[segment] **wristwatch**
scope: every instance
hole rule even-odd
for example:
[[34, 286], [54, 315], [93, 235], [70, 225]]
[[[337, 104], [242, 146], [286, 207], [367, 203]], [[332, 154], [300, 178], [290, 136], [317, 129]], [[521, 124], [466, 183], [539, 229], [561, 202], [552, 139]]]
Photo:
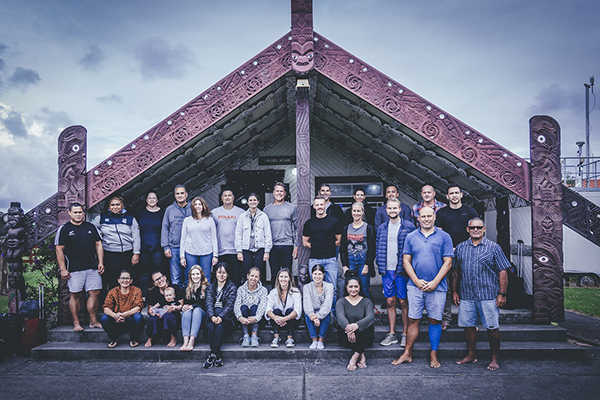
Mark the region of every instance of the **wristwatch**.
[[506, 297], [506, 293], [499, 293], [500, 296]]

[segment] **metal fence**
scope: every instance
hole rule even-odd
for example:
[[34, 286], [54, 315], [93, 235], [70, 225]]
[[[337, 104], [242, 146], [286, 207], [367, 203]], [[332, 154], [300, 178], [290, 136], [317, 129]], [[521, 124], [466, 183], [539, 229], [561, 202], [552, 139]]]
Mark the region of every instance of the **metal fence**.
[[600, 191], [600, 157], [561, 157], [561, 164], [562, 182], [568, 187], [581, 191]]

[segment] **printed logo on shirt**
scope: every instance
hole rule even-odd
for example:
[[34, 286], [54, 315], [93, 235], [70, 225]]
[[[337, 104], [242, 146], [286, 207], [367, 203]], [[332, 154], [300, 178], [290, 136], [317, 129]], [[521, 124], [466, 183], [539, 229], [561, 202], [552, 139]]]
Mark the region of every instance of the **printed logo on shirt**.
[[218, 219], [225, 219], [229, 220], [230, 219], [237, 219], [237, 216], [235, 215], [220, 215], [219, 214]]
[[123, 224], [127, 224], [127, 220], [124, 218], [123, 217], [122, 222]]
[[75, 236], [75, 232], [73, 231], [69, 231], [68, 236]]
[[347, 236], [348, 240], [356, 242], [360, 242], [364, 240], [364, 235], [362, 234], [356, 234], [348, 233]]

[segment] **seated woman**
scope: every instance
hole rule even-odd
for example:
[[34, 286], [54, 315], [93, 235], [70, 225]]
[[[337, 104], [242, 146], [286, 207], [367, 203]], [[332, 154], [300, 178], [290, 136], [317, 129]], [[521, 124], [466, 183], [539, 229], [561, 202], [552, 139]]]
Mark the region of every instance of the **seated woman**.
[[374, 307], [371, 300], [362, 296], [362, 292], [361, 281], [357, 275], [350, 270], [346, 275], [344, 292], [345, 296], [337, 301], [336, 306], [337, 319], [340, 328], [338, 330], [338, 341], [340, 345], [352, 349], [354, 352], [347, 366], [347, 370], [356, 370], [357, 366], [362, 369], [367, 367], [364, 351], [367, 347], [371, 346], [374, 338]]
[[266, 316], [270, 322], [274, 332], [274, 338], [270, 347], [279, 347], [280, 339], [279, 333], [282, 328], [287, 330], [287, 339], [285, 343], [286, 347], [294, 347], [295, 343], [293, 337], [294, 330], [298, 327], [302, 313], [302, 300], [300, 291], [294, 285], [289, 269], [285, 268], [279, 271], [276, 277], [275, 288], [270, 291], [268, 298]]
[[[259, 328], [258, 324], [264, 316], [267, 305], [267, 289], [262, 284], [260, 280], [260, 270], [256, 267], [251, 267], [248, 273], [246, 282], [238, 288], [237, 295], [234, 307], [234, 313], [241, 325], [244, 335], [241, 342], [242, 347], [259, 347], [259, 342], [257, 334]], [[249, 327], [251, 327], [252, 337], [249, 336]]]
[[234, 283], [229, 279], [228, 264], [224, 262], [220, 262], [215, 267], [211, 281], [211, 285], [208, 289], [206, 299], [206, 306], [208, 318], [207, 326], [208, 334], [208, 339], [211, 349], [211, 353], [204, 364], [204, 368], [219, 367], [223, 366], [221, 347], [226, 335], [232, 330], [234, 322], [234, 316], [233, 309], [235, 302], [237, 293], [237, 289]]
[[[147, 292], [146, 301], [148, 305], [148, 313], [149, 317], [146, 330], [148, 338], [144, 347], [152, 347], [154, 339], [158, 339], [169, 334], [170, 340], [166, 347], [174, 347], [177, 343], [178, 320], [179, 312], [183, 306], [184, 296], [184, 291], [177, 285], [169, 285], [168, 279], [162, 272], [156, 271], [151, 275], [154, 287]], [[175, 292], [174, 301], [169, 302], [165, 314], [155, 312], [156, 305], [165, 302], [165, 293], [170, 286]]]
[[140, 312], [143, 307], [142, 293], [140, 288], [131, 285], [133, 281], [130, 274], [126, 269], [119, 274], [118, 281], [119, 286], [110, 290], [107, 295], [103, 307], [104, 313], [101, 318], [101, 323], [110, 340], [108, 347], [113, 348], [117, 346], [119, 333], [125, 331], [129, 331], [130, 335], [130, 346], [134, 347], [138, 346], [138, 338], [144, 326], [144, 321]]
[[312, 281], [303, 287], [303, 304], [306, 322], [312, 341], [310, 349], [324, 349], [324, 340], [326, 336], [331, 317], [330, 315], [333, 301], [333, 284], [324, 281], [325, 271], [323, 265], [317, 264], [312, 267]]
[[205, 300], [209, 283], [205, 276], [202, 268], [198, 265], [194, 265], [190, 269], [181, 318], [183, 344], [180, 351], [192, 351], [200, 328], [205, 318], [206, 312]]

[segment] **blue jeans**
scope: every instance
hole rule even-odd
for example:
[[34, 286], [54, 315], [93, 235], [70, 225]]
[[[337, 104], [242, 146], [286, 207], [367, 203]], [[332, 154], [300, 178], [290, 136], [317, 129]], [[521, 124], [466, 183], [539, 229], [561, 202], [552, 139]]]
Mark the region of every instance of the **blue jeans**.
[[187, 287], [189, 276], [189, 272], [192, 266], [199, 265], [202, 269], [206, 278], [210, 281], [211, 275], [211, 269], [212, 263], [213, 253], [206, 255], [197, 256], [185, 252], [185, 257], [186, 263], [184, 281], [184, 287]]
[[311, 281], [312, 279], [312, 270], [313, 266], [319, 264], [323, 266], [325, 270], [325, 281], [332, 284], [334, 289], [333, 292], [334, 294], [332, 306], [332, 312], [335, 313], [335, 309], [337, 297], [337, 284], [339, 272], [338, 269], [337, 257], [331, 257], [333, 258], [317, 259], [309, 258], [309, 272], [311, 275]]
[[182, 278], [183, 268], [180, 263], [180, 247], [170, 247], [171, 252], [172, 256], [169, 260], [170, 265], [171, 279], [171, 283], [176, 284], [182, 286], [182, 282], [184, 278]]
[[366, 254], [358, 255], [349, 253], [348, 255], [349, 263], [348, 268], [356, 272], [360, 278], [364, 296], [371, 299], [370, 288], [370, 274], [364, 275], [362, 273], [363, 268], [366, 262]]
[[205, 318], [206, 313], [202, 309], [201, 307], [196, 307], [191, 310], [182, 312], [181, 318], [182, 332], [182, 336], [188, 336], [197, 337], [200, 328]]
[[111, 341], [117, 341], [119, 333], [129, 331], [130, 335], [130, 341], [137, 341], [140, 334], [144, 327], [144, 319], [141, 313], [136, 313], [125, 319], [125, 322], [121, 323], [116, 323], [116, 320], [106, 314], [102, 315], [100, 322]]
[[307, 314], [305, 315], [306, 325], [310, 335], [311, 339], [316, 339], [317, 337], [325, 339], [331, 318], [331, 314], [328, 314], [325, 318], [320, 320], [320, 325], [318, 329], [318, 336], [317, 333], [317, 328]]

